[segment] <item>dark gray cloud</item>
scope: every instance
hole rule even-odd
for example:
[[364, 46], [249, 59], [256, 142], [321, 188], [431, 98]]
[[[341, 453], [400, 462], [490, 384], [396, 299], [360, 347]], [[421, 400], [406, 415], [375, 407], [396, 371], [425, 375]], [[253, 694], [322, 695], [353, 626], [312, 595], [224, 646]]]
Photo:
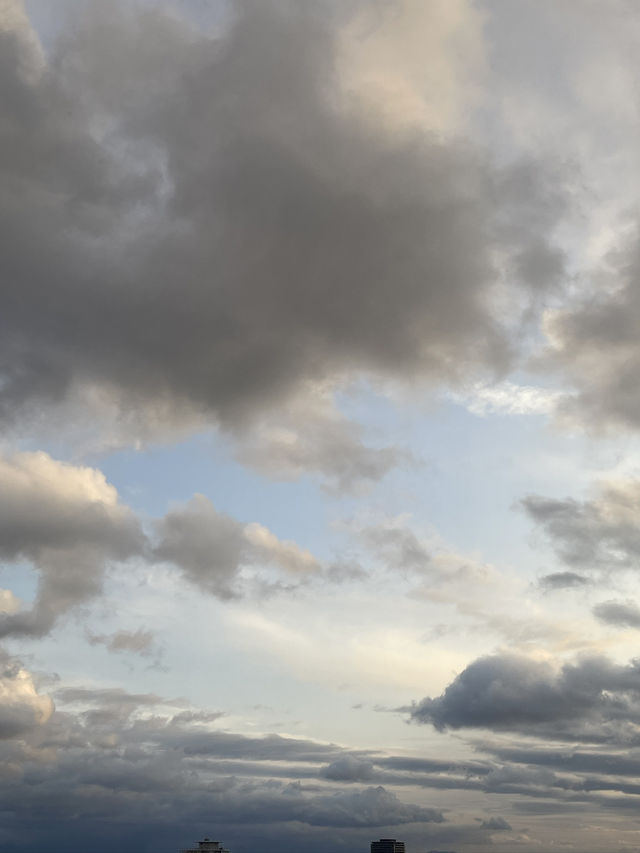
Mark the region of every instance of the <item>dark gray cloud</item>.
[[477, 659], [458, 675], [439, 698], [424, 698], [411, 709], [411, 719], [420, 723], [430, 723], [438, 729], [483, 728], [526, 732], [543, 736], [606, 739], [625, 736], [631, 726], [634, 732], [640, 720], [636, 704], [640, 693], [640, 666], [636, 660], [626, 666], [616, 665], [603, 658], [585, 658], [556, 670], [550, 664], [519, 656], [495, 655]]
[[135, 710], [139, 707], [166, 704], [165, 700], [159, 695], [149, 693], [143, 694], [133, 694], [122, 688], [94, 688], [76, 687], [74, 688], [61, 688], [57, 693], [60, 700], [65, 703], [83, 703], [113, 706], [113, 705], [130, 707]]
[[[322, 764], [351, 754], [334, 745], [274, 736], [256, 738], [214, 729], [220, 713], [189, 711], [172, 712], [178, 703], [153, 694], [130, 694], [120, 689], [65, 688], [56, 692], [61, 709], [31, 732], [26, 726], [11, 733], [13, 739], [0, 746], [0, 759], [11, 760], [25, 772], [24, 783], [0, 773], [0, 792], [7, 821], [3, 826], [32, 839], [56, 816], [55, 826], [64, 825], [69, 833], [69, 820], [79, 820], [78, 840], [82, 829], [105, 827], [104, 846], [95, 849], [108, 850], [116, 826], [131, 840], [139, 827], [158, 838], [186, 825], [225, 827], [236, 836], [249, 826], [277, 828], [281, 839], [300, 826], [329, 831], [390, 827], [402, 824], [440, 824], [444, 818], [438, 809], [408, 803], [380, 785], [345, 788], [328, 779], [318, 782]], [[194, 749], [196, 739], [209, 739], [201, 748]], [[60, 842], [53, 828], [52, 849]], [[315, 773], [315, 780], [309, 778], [309, 765]], [[309, 780], [302, 785], [297, 776]]]
[[[593, 808], [602, 805], [616, 809], [628, 807], [640, 793], [639, 761], [636, 748], [630, 750], [627, 742], [615, 751], [610, 749], [588, 750], [565, 744], [555, 749], [544, 743], [539, 746], [532, 746], [526, 745], [484, 744], [482, 748], [502, 762], [502, 767], [492, 772], [496, 784], [488, 784], [484, 790], [523, 795], [530, 800], [545, 800], [552, 796], [558, 806], [565, 805], [568, 813], [579, 803], [590, 803]], [[532, 802], [527, 805], [522, 801], [513, 803], [518, 810], [539, 808]], [[543, 804], [538, 807], [544, 812], [546, 808]], [[558, 814], [564, 810], [558, 807]]]
[[628, 220], [625, 227], [618, 227], [620, 236], [615, 247], [602, 262], [601, 268], [595, 271], [595, 288], [589, 287], [585, 296], [578, 305], [572, 304], [555, 314], [549, 323], [552, 347], [551, 362], [568, 376], [578, 393], [566, 399], [562, 413], [593, 430], [612, 428], [637, 429], [640, 424], [640, 383], [638, 379], [640, 364], [640, 350], [637, 339], [637, 330], [640, 319], [640, 295], [636, 286], [640, 269], [640, 245], [637, 221], [629, 228]]
[[611, 600], [600, 603], [594, 606], [593, 612], [597, 619], [607, 624], [622, 627], [640, 628], [640, 609], [634, 602], [630, 601], [623, 602]]
[[587, 813], [591, 814], [593, 809], [593, 803], [574, 803], [558, 802], [554, 800], [544, 801], [527, 801], [525, 800], [514, 804], [514, 810], [518, 813], [530, 816], [562, 815], [569, 819], [579, 819], [581, 815]]
[[531, 766], [521, 766], [506, 762], [493, 768], [487, 775], [484, 781], [484, 790], [490, 792], [525, 796], [538, 799], [547, 797], [551, 795], [564, 800], [569, 796], [566, 792], [572, 786], [564, 777], [557, 774], [545, 767]]
[[640, 557], [640, 537], [636, 517], [637, 502], [640, 497], [640, 484], [634, 480], [600, 484], [594, 499], [579, 501], [572, 498], [554, 499], [531, 495], [521, 501], [522, 507], [543, 531], [561, 560], [572, 568], [593, 569], [628, 568], [635, 567]]
[[374, 768], [372, 762], [347, 755], [338, 759], [325, 767], [321, 771], [321, 775], [325, 778], [335, 781], [356, 781], [360, 782], [372, 780], [374, 773]]
[[573, 774], [597, 774], [601, 776], [609, 775], [615, 777], [628, 776], [640, 778], [640, 757], [637, 749], [616, 751], [600, 749], [596, 750], [589, 750], [573, 747], [569, 749], [544, 745], [532, 747], [528, 746], [484, 743], [482, 749], [509, 765], [515, 765], [551, 768]]
[[[219, 513], [208, 499], [201, 495], [196, 495], [185, 505], [170, 511], [156, 525], [157, 544], [154, 549], [154, 558], [172, 563], [179, 567], [190, 582], [223, 600], [239, 596], [244, 592], [242, 570], [256, 566], [274, 566], [287, 576], [293, 585], [322, 570], [320, 563], [310, 553], [293, 542], [280, 540], [266, 528], [256, 523], [245, 525], [225, 514]], [[269, 580], [265, 578], [265, 591]]]
[[409, 756], [388, 756], [376, 759], [376, 765], [396, 771], [405, 771], [429, 774], [436, 773], [457, 774], [469, 776], [480, 776], [488, 774], [492, 768], [491, 764], [475, 760], [461, 762], [430, 758], [424, 758]]
[[589, 578], [574, 572], [558, 572], [551, 573], [540, 578], [539, 583], [540, 587], [546, 590], [569, 589], [579, 588], [589, 584]]
[[363, 788], [357, 791], [339, 792], [314, 797], [299, 810], [296, 808], [289, 819], [297, 819], [313, 825], [343, 827], [357, 826], [370, 827], [396, 825], [418, 822], [441, 822], [445, 819], [439, 810], [404, 803], [393, 793], [380, 786]]
[[196, 496], [186, 507], [172, 510], [159, 522], [157, 531], [159, 543], [154, 551], [158, 559], [171, 562], [179, 566], [189, 580], [223, 599], [228, 599], [238, 595], [235, 588], [239, 567], [246, 558], [248, 545], [243, 534], [243, 526], [236, 520], [226, 515], [218, 513], [210, 502], [202, 496]]
[[480, 825], [482, 829], [487, 829], [493, 831], [511, 831], [512, 827], [503, 817], [492, 817], [487, 820], [482, 821]]
[[[0, 414], [5, 420], [37, 421], [45, 406], [72, 401], [115, 409], [137, 437], [206, 419], [241, 432], [258, 412], [273, 411], [317, 381], [329, 381], [362, 371], [394, 377], [451, 380], [484, 367], [499, 372], [510, 363], [511, 341], [492, 306], [498, 257], [507, 258], [507, 277], [538, 293], [555, 282], [560, 261], [551, 236], [562, 207], [560, 181], [529, 164], [498, 173], [471, 146], [414, 129], [393, 128], [340, 79], [337, 37], [342, 22], [332, 4], [236, 0], [229, 29], [212, 39], [155, 10], [141, 14], [115, 4], [90, 3], [52, 53], [46, 70], [39, 69], [19, 32], [9, 29], [1, 33], [3, 122], [0, 131], [3, 308], [0, 332]], [[354, 476], [378, 477], [395, 461], [389, 450], [361, 455]], [[310, 467], [324, 467], [331, 455], [325, 441]], [[357, 437], [340, 435], [329, 445], [347, 450]]]
[[[132, 840], [145, 831], [147, 842], [181, 833], [187, 823], [195, 834], [216, 831], [240, 850], [251, 850], [247, 834], [292, 841], [302, 829], [309, 834], [309, 850], [320, 850], [319, 839], [343, 837], [346, 850], [370, 841], [372, 827], [379, 827], [380, 835], [406, 835], [415, 847], [420, 837], [433, 843], [480, 843], [487, 833], [508, 831], [513, 822], [502, 815], [477, 820], [467, 827], [445, 822], [441, 811], [422, 801], [418, 806], [404, 800], [405, 788], [470, 791], [505, 797], [514, 813], [546, 813], [569, 814], [588, 807], [597, 823], [596, 810], [627, 811], [640, 801], [640, 767], [636, 750], [534, 746], [529, 738], [525, 748], [507, 739], [476, 745], [492, 758], [468, 763], [347, 749], [335, 745], [274, 735], [253, 738], [219, 728], [225, 719], [219, 712], [185, 708], [180, 701], [149, 693], [132, 694], [121, 689], [73, 687], [56, 690], [57, 711], [33, 725], [9, 732], [0, 745], [0, 762], [21, 768], [22, 777], [0, 773], [0, 794], [3, 799], [3, 826], [17, 835], [5, 849], [18, 850], [17, 839], [35, 841], [45, 825], [57, 840], [57, 825], [65, 828], [65, 849], [81, 850], [81, 836], [88, 831], [101, 837], [96, 850], [107, 853], [118, 831]], [[610, 675], [623, 682], [630, 675], [620, 670]], [[363, 842], [359, 830], [370, 834]], [[177, 837], [176, 846], [188, 840]]]

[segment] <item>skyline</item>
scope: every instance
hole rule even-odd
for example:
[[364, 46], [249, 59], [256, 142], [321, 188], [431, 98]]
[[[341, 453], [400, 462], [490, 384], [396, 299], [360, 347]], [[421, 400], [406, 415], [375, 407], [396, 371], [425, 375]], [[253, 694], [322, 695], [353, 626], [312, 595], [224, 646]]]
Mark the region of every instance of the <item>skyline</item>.
[[637, 850], [640, 830], [640, 681], [638, 576], [640, 499], [640, 256], [638, 239], [640, 10], [628, 0], [81, 0], [0, 0], [0, 205], [1, 239], [0, 384], [0, 848], [6, 853], [93, 853], [175, 851], [194, 838], [217, 837], [231, 853], [368, 850], [373, 838], [402, 838], [411, 853], [487, 853]]

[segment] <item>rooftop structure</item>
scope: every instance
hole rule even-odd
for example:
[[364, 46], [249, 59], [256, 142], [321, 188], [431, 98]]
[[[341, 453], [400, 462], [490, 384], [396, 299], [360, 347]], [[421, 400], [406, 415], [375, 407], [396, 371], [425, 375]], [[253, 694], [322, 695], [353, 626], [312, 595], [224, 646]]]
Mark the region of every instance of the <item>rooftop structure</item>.
[[230, 853], [217, 841], [213, 841], [206, 837], [201, 841], [197, 842], [197, 847], [182, 849], [179, 853]]
[[371, 842], [371, 853], [405, 853], [405, 843], [394, 839], [379, 839], [381, 840]]

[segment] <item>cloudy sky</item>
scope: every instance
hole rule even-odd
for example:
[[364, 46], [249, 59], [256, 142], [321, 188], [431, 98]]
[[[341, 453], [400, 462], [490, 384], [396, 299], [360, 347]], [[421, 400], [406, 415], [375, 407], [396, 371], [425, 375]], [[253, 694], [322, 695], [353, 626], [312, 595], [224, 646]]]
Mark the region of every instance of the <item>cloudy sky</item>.
[[372, 838], [401, 837], [410, 853], [617, 852], [640, 848], [640, 339], [640, 6], [633, 0], [0, 0], [0, 848], [7, 853], [171, 853], [207, 834], [237, 853], [365, 853]]

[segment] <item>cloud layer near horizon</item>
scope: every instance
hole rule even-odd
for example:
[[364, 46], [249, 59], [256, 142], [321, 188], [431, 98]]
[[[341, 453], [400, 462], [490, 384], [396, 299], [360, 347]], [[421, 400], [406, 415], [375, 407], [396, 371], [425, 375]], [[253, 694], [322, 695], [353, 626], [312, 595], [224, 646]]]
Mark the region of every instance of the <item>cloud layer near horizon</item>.
[[[615, 706], [604, 697], [580, 711], [576, 692], [591, 694], [589, 672], [600, 686], [615, 693], [638, 689], [638, 666], [617, 667], [604, 660], [580, 663], [553, 678], [550, 669], [524, 660], [487, 660], [472, 666], [453, 683], [468, 691], [471, 674], [490, 664], [493, 677], [479, 708], [467, 694], [467, 711], [455, 710], [451, 690], [437, 701], [439, 718], [454, 726], [514, 727], [529, 735], [527, 741], [488, 739], [475, 744], [482, 756], [471, 760], [423, 758], [376, 749], [358, 750], [303, 738], [243, 735], [230, 730], [221, 711], [195, 710], [182, 700], [112, 688], [60, 688], [55, 691], [56, 710], [48, 697], [38, 694], [28, 673], [15, 661], [6, 659], [0, 698], [1, 753], [10, 772], [0, 776], [3, 801], [13, 817], [2, 829], [10, 841], [28, 819], [39, 838], [46, 829], [33, 815], [65, 821], [81, 812], [80, 824], [94, 834], [96, 824], [104, 829], [94, 848], [103, 853], [126, 826], [130, 840], [143, 825], [148, 839], [180, 838], [186, 822], [195, 829], [215, 823], [230, 838], [244, 838], [249, 826], [269, 844], [278, 836], [296, 840], [297, 826], [306, 834], [310, 850], [319, 850], [326, 839], [321, 830], [330, 829], [341, 844], [361, 845], [378, 826], [381, 833], [417, 831], [434, 845], [450, 839], [466, 845], [490, 844], [492, 832], [513, 832], [510, 823], [496, 811], [514, 798], [532, 815], [561, 806], [566, 812], [637, 808], [640, 792], [637, 741], [598, 739], [596, 725], [583, 739], [547, 741], [552, 722], [574, 723]], [[428, 803], [449, 789], [460, 797], [482, 794], [495, 811], [476, 815], [475, 824], [461, 824]], [[498, 673], [504, 679], [509, 667], [520, 674], [510, 681], [513, 702], [497, 684]], [[434, 720], [435, 708], [423, 702], [413, 710], [416, 721]], [[61, 840], [49, 821], [46, 830], [54, 846]], [[638, 731], [637, 716], [629, 704], [628, 719]], [[543, 710], [540, 701], [545, 690], [552, 700]], [[21, 705], [21, 725], [15, 726], [15, 711]], [[404, 802], [404, 791], [423, 804]]]

